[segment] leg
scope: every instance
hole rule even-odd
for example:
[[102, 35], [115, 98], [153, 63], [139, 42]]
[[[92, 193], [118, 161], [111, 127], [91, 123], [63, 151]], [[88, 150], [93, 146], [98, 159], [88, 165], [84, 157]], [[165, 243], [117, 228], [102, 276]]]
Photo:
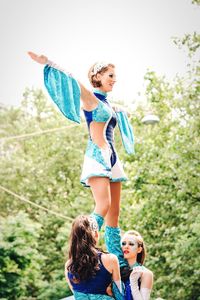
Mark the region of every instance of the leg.
[[111, 201], [111, 205], [109, 210], [106, 216], [106, 225], [112, 227], [118, 227], [119, 214], [120, 210], [120, 205], [121, 187], [121, 182], [112, 182], [110, 183]]
[[111, 201], [110, 181], [110, 179], [106, 177], [91, 177], [89, 180], [89, 182], [92, 192], [96, 205], [95, 206], [94, 212], [102, 216], [103, 218], [106, 215], [110, 207]]

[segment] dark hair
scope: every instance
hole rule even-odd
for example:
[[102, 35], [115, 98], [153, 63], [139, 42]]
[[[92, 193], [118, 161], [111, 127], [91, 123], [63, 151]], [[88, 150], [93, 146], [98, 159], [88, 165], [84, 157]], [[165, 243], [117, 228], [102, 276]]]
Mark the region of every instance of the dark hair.
[[90, 217], [85, 215], [81, 215], [76, 218], [73, 223], [70, 237], [69, 256], [69, 264], [67, 270], [74, 275], [73, 279], [76, 283], [87, 279], [94, 276], [99, 269], [98, 249], [96, 246], [96, 241], [94, 237], [94, 231], [92, 228], [90, 221]]
[[94, 68], [97, 63], [96, 63], [92, 65], [88, 72], [88, 77], [91, 84], [94, 88], [99, 87], [101, 87], [102, 86], [101, 81], [97, 80], [96, 76], [99, 72], [99, 74], [103, 74], [107, 71], [109, 67], [115, 68], [115, 65], [110, 63], [106, 66], [101, 68], [96, 74], [93, 74]]
[[[127, 282], [125, 281], [129, 280], [130, 275], [132, 271], [131, 267], [129, 266], [122, 266], [124, 267], [120, 267], [120, 273], [121, 279], [123, 282]], [[140, 290], [141, 282], [141, 278], [138, 279], [138, 285]]]
[[124, 267], [120, 267], [120, 272], [121, 280], [124, 282], [126, 282], [129, 278], [130, 275], [132, 271], [133, 270], [129, 267], [131, 266], [122, 266]]

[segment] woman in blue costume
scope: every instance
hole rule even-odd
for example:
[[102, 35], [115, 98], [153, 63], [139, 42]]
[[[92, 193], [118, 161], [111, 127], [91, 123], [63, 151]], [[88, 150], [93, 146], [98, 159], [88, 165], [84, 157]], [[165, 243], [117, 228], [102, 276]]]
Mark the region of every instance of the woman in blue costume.
[[114, 227], [106, 225], [105, 232], [105, 241], [108, 251], [113, 254], [117, 255], [120, 264], [121, 278], [125, 285], [125, 300], [149, 300], [153, 284], [153, 273], [143, 265], [144, 263], [146, 252], [145, 245], [142, 237], [136, 230], [128, 231], [121, 237], [120, 228], [116, 226]]
[[101, 227], [105, 217], [112, 220], [111, 226], [118, 223], [120, 204], [121, 182], [127, 180], [114, 146], [114, 128], [118, 123], [124, 147], [128, 153], [133, 153], [133, 145], [134, 141], [132, 129], [128, 121], [126, 113], [122, 111], [115, 112], [107, 99], [107, 93], [111, 92], [116, 81], [115, 66], [109, 63], [96, 63], [90, 68], [88, 76], [91, 83], [95, 90], [92, 92], [84, 87], [82, 83], [73, 78], [71, 74], [65, 71], [50, 61], [43, 55], [38, 55], [32, 52], [28, 52], [31, 58], [37, 62], [45, 65], [44, 72], [44, 79], [45, 85], [52, 99], [58, 106], [61, 112], [68, 118], [76, 122], [80, 122], [80, 99], [82, 100], [82, 104], [89, 131], [89, 139], [84, 159], [81, 181], [85, 186], [90, 186], [95, 200], [95, 204], [94, 215], [98, 218], [99, 230]]
[[[80, 215], [73, 221], [70, 238], [69, 251], [69, 259], [66, 263], [65, 268], [65, 277], [74, 295], [75, 299], [80, 300], [88, 299], [93, 300], [97, 299], [101, 300], [118, 299], [124, 299], [121, 293], [122, 291], [118, 258], [113, 254], [105, 253], [100, 250], [97, 245], [99, 235], [98, 232], [98, 224], [93, 216]], [[110, 292], [110, 286], [113, 282], [113, 289], [111, 294]]]

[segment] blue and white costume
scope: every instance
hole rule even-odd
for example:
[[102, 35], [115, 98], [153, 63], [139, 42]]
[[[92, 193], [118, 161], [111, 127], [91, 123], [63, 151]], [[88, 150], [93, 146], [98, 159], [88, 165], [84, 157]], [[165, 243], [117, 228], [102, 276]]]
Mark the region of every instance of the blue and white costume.
[[89, 186], [88, 181], [89, 178], [94, 176], [103, 177], [109, 177], [111, 182], [125, 181], [127, 178], [123, 170], [122, 164], [120, 162], [114, 147], [114, 129], [117, 123], [117, 119], [116, 114], [113, 110], [106, 97], [107, 94], [95, 89], [94, 94], [99, 100], [97, 107], [92, 111], [84, 111], [85, 116], [88, 126], [89, 132], [90, 134], [90, 123], [94, 121], [97, 122], [101, 122], [105, 123], [104, 130], [104, 138], [107, 143], [107, 148], [101, 148], [96, 144], [92, 140], [90, 135], [84, 159], [83, 170], [82, 169], [81, 181], [85, 186]]
[[[95, 91], [94, 94], [99, 100], [97, 107], [92, 112], [84, 111], [85, 116], [88, 126], [89, 132], [90, 134], [90, 124], [92, 121], [105, 123], [104, 132], [104, 137], [108, 147], [106, 148], [101, 148], [93, 142], [90, 135], [85, 155], [81, 179], [81, 183], [89, 187], [88, 179], [92, 177], [109, 177], [111, 182], [125, 181], [127, 179], [114, 147], [114, 129], [117, 123], [118, 123], [124, 147], [129, 154], [134, 153], [133, 144], [134, 146], [134, 138], [132, 128], [128, 120], [126, 113], [121, 111], [115, 113], [106, 98], [106, 94], [99, 91]], [[60, 69], [52, 63], [45, 66], [44, 71], [44, 83], [51, 97], [65, 117], [76, 122], [80, 123], [80, 88], [78, 82], [68, 73]]]

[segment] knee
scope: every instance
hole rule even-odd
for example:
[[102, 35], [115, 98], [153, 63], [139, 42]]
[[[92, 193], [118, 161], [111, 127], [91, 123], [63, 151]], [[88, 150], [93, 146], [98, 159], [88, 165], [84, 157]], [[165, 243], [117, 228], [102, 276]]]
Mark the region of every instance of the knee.
[[102, 207], [102, 212], [104, 215], [105, 216], [108, 212], [110, 208], [110, 202], [108, 201], [106, 201]]

